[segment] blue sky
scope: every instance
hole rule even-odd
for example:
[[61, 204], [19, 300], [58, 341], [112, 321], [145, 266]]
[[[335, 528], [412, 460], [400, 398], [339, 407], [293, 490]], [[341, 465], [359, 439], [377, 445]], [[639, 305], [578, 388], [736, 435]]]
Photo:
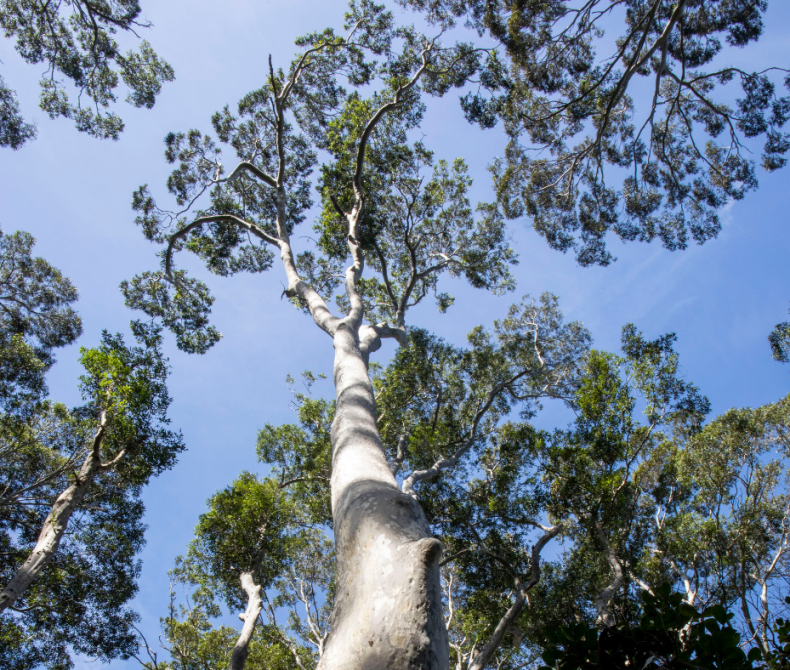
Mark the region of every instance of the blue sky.
[[[95, 345], [103, 328], [124, 332], [132, 315], [124, 306], [117, 284], [155, 265], [154, 249], [133, 225], [131, 191], [144, 182], [163, 195], [167, 166], [162, 158], [164, 134], [195, 127], [208, 130], [210, 114], [263, 83], [270, 52], [276, 65], [286, 66], [293, 53], [293, 39], [302, 33], [341, 23], [344, 2], [245, 0], [172, 0], [158, 3], [143, 0], [144, 13], [155, 25], [145, 36], [176, 71], [176, 81], [167, 85], [152, 112], [119, 106], [127, 127], [119, 142], [100, 142], [75, 132], [67, 120], [50, 121], [37, 107], [39, 69], [22, 63], [8, 40], [0, 41], [0, 73], [18, 93], [23, 112], [38, 123], [39, 139], [17, 151], [3, 150], [0, 161], [0, 225], [4, 231], [27, 230], [39, 240], [35, 251], [65, 272], [80, 289], [79, 308], [86, 327], [79, 345]], [[411, 314], [411, 324], [426, 327], [459, 345], [474, 325], [489, 325], [523, 294], [557, 293], [567, 318], [581, 321], [591, 330], [597, 347], [617, 350], [621, 325], [632, 321], [651, 338], [666, 332], [677, 332], [683, 374], [710, 397], [715, 414], [734, 406], [755, 406], [776, 400], [790, 390], [790, 368], [772, 361], [766, 339], [774, 324], [786, 319], [790, 300], [790, 180], [788, 169], [770, 175], [760, 174], [761, 189], [722, 211], [723, 229], [717, 240], [673, 254], [655, 245], [610, 243], [618, 261], [609, 268], [579, 268], [573, 258], [551, 250], [523, 221], [512, 224], [513, 243], [520, 256], [517, 293], [498, 298], [457, 284], [444, 285], [458, 300], [445, 316], [428, 303]], [[168, 597], [167, 571], [186, 545], [207, 498], [245, 469], [258, 470], [253, 449], [257, 432], [266, 422], [277, 424], [294, 420], [285, 376], [307, 370], [331, 374], [332, 341], [281, 297], [284, 279], [278, 265], [264, 275], [209, 279], [216, 301], [212, 320], [225, 336], [205, 357], [187, 356], [167, 342], [173, 370], [170, 383], [173, 425], [182, 429], [189, 449], [175, 469], [159, 477], [145, 491], [148, 531], [137, 608], [143, 617], [143, 631], [155, 640]], [[486, 166], [501, 150], [504, 141], [499, 130], [482, 132], [464, 123], [454, 94], [431, 102], [422, 130], [427, 145], [441, 158], [465, 157], [475, 178], [475, 197], [492, 197]], [[786, 65], [790, 6], [773, 0], [768, 12], [765, 36], [753, 51], [756, 62]], [[48, 381], [54, 398], [76, 404], [77, 346], [61, 352]], [[563, 411], [550, 407], [540, 421], [545, 425], [567, 420]], [[394, 349], [387, 342], [376, 360], [384, 363]], [[332, 392], [327, 382], [319, 391]]]

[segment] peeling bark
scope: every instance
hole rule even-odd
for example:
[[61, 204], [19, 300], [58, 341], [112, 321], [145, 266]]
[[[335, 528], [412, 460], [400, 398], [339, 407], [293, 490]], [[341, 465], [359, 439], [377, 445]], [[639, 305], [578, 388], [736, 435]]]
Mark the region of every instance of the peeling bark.
[[441, 545], [431, 534], [430, 528], [417, 501], [400, 491], [385, 458], [377, 426], [374, 394], [357, 334], [353, 328], [343, 323], [334, 336], [335, 356], [334, 377], [337, 396], [336, 414], [332, 428], [333, 464], [331, 487], [337, 561], [337, 592], [326, 649], [318, 665], [319, 670], [447, 670], [449, 666], [448, 640], [442, 614], [439, 568]]

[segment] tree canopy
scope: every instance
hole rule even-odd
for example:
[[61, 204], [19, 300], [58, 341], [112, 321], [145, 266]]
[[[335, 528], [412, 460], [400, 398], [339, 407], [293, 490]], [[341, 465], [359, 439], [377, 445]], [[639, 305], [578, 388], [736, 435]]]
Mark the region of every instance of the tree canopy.
[[762, 35], [767, 1], [671, 0], [638, 1], [602, 0], [568, 3], [561, 0], [398, 0], [402, 4], [425, 13], [430, 21], [448, 28], [460, 20], [494, 43], [477, 79], [478, 87], [461, 98], [467, 120], [487, 129], [502, 121], [509, 140], [504, 156], [493, 166], [499, 197], [507, 217], [526, 217], [552, 248], [574, 251], [580, 264], [609, 264], [614, 258], [605, 243], [609, 231], [626, 241], [659, 239], [667, 249], [684, 249], [691, 240], [699, 244], [717, 236], [721, 228], [718, 211], [732, 199], [738, 200], [757, 187], [757, 166], [749, 154], [761, 150], [761, 167], [768, 172], [785, 166], [790, 140], [782, 129], [790, 116], [790, 97], [781, 95], [781, 87], [790, 88], [788, 70], [771, 62], [758, 65], [742, 53]]
[[[259, 87], [212, 115], [210, 130], [175, 128], [165, 136], [166, 192], [144, 183], [131, 196], [137, 224], [159, 259], [120, 285], [127, 305], [147, 315], [130, 326], [137, 346], [105, 331], [98, 347], [81, 349], [83, 405], [70, 409], [49, 399], [43, 379], [56, 349], [73, 341], [80, 333], [73, 286], [45, 261], [31, 258], [32, 238], [21, 232], [2, 239], [3, 399], [0, 444], [2, 458], [0, 640], [8, 667], [70, 668], [76, 653], [107, 660], [134, 657], [147, 670], [387, 668], [437, 670], [616, 667], [772, 669], [787, 666], [788, 493], [789, 399], [712, 414], [710, 401], [684, 373], [675, 337], [624, 325], [618, 352], [595, 346], [587, 326], [565, 318], [553, 293], [520, 298], [495, 321], [482, 316], [465, 341], [431, 332], [424, 305], [431, 298], [444, 314], [466, 284], [484, 296], [512, 293], [519, 250], [507, 230], [510, 220], [526, 218], [554, 250], [574, 251], [579, 265], [607, 265], [614, 259], [607, 242], [660, 239], [673, 252], [717, 236], [721, 209], [757, 186], [757, 165], [747, 154], [761, 144], [764, 171], [784, 167], [790, 99], [777, 93], [785, 69], [728, 63], [760, 37], [766, 4], [707, 0], [590, 1], [401, 0], [419, 13], [416, 25], [371, 0], [351, 0], [341, 31], [329, 28], [298, 38], [292, 62], [269, 56]], [[219, 482], [173, 570], [159, 644], [141, 631], [131, 605], [144, 539], [142, 489], [152, 478], [173, 467], [185, 443], [169, 426], [163, 330], [168, 329], [183, 352], [205, 354], [222, 339], [212, 317], [212, 278], [251, 272], [263, 288], [275, 267], [284, 271], [283, 293], [333, 355], [333, 398], [312, 395], [324, 371], [302, 373], [306, 392], [292, 390], [297, 422], [280, 425], [264, 416], [256, 447], [260, 467]], [[50, 78], [48, 101], [97, 136], [116, 136], [121, 122], [99, 109], [114, 101], [113, 62], [132, 91], [132, 104], [147, 106], [171, 72], [144, 43], [136, 66], [108, 40], [98, 89], [86, 73], [96, 53], [73, 61], [73, 79], [97, 105], [95, 114], [70, 105]], [[501, 124], [508, 146], [491, 165], [494, 194], [476, 202], [469, 160], [440, 154], [420, 132], [430, 105], [457, 93], [467, 120], [485, 130]], [[131, 29], [141, 11], [135, 2], [102, 8], [119, 14], [106, 30]], [[75, 0], [71, 30], [99, 40], [79, 21], [100, 6]], [[768, 337], [775, 359], [786, 361], [786, 323]], [[27, 136], [10, 93], [0, 95], [16, 124], [16, 146]], [[285, 340], [284, 323], [264, 304], [258, 316]], [[24, 5], [35, 20], [62, 5]], [[387, 338], [397, 346], [390, 362], [375, 359]], [[307, 345], [293, 344], [296, 363]]]
[[[7, 38], [15, 39], [15, 49], [27, 63], [46, 65], [41, 81], [40, 107], [53, 119], [63, 117], [73, 120], [77, 130], [101, 139], [118, 139], [125, 122], [110, 108], [117, 100], [117, 89], [122, 80], [128, 91], [126, 101], [136, 107], [152, 108], [164, 82], [174, 80], [173, 68], [157, 55], [146, 40], [140, 40], [138, 49], [123, 52], [114, 35], [122, 31], [138, 37], [136, 30], [151, 27], [151, 23], [140, 18], [142, 11], [138, 0], [4, 0], [0, 5], [0, 26]], [[24, 120], [15, 93], [0, 76], [0, 147], [18, 148], [36, 136], [36, 126]]]
[[70, 668], [74, 652], [107, 660], [128, 655], [136, 649], [135, 612], [127, 605], [136, 593], [140, 567], [137, 555], [144, 544], [143, 504], [140, 499], [141, 488], [153, 477], [172, 467], [184, 446], [180, 436], [168, 428], [167, 361], [162, 355], [160, 330], [150, 324], [132, 323], [132, 329], [139, 346], [128, 346], [121, 336], [104, 332], [99, 347], [81, 349], [80, 362], [85, 372], [78, 381], [84, 404], [71, 409], [48, 398], [43, 375], [54, 364], [53, 349], [70, 343], [81, 334], [81, 320], [71, 306], [78, 294], [73, 285], [45, 260], [31, 257], [32, 236], [19, 232], [0, 238], [0, 269], [3, 289], [1, 330], [4, 341], [3, 407], [0, 416], [0, 548], [1, 593], [0, 602], [0, 667], [16, 670], [35, 667]]

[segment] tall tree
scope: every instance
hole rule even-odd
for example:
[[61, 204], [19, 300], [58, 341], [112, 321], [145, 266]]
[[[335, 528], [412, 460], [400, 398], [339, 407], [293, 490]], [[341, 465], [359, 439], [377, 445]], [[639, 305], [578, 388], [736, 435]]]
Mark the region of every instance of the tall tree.
[[[268, 84], [241, 100], [236, 118], [227, 109], [213, 118], [219, 140], [235, 149], [242, 163], [225, 178], [214, 141], [196, 131], [167, 136], [167, 159], [181, 162], [168, 183], [184, 213], [162, 211], [144, 187], [134, 197], [140, 223], [149, 238], [166, 244], [163, 272], [148, 273], [124, 286], [130, 304], [162, 318], [176, 332], [181, 347], [201, 352], [218, 337], [207, 325], [208, 298], [206, 289], [174, 267], [172, 253], [184, 248], [194, 251], [218, 274], [266, 270], [273, 260], [268, 247], [278, 250], [289, 283], [286, 293], [309, 311], [317, 325], [333, 339], [337, 404], [333, 425], [332, 504], [338, 568], [332, 631], [320, 663], [321, 667], [371, 663], [400, 667], [446, 667], [447, 655], [438, 568], [440, 545], [432, 536], [418, 502], [400, 490], [384, 456], [376, 424], [375, 398], [367, 369], [369, 355], [379, 347], [381, 336], [405, 340], [404, 315], [392, 324], [364, 325], [364, 298], [361, 283], [366, 247], [374, 226], [389, 230], [367, 214], [366, 153], [370, 147], [397, 170], [406, 132], [422, 117], [421, 93], [440, 94], [464, 81], [477, 62], [475, 52], [462, 45], [447, 48], [409, 28], [394, 28], [392, 16], [372, 3], [353, 4], [346, 21], [347, 37], [339, 37], [329, 30], [299, 40], [303, 52], [285, 73], [270, 68]], [[453, 269], [479, 285], [506, 288], [512, 254], [506, 246], [501, 218], [489, 211], [475, 217], [468, 206], [463, 182], [445, 192], [435, 189], [441, 206], [430, 207], [402, 225], [408, 275], [388, 279], [382, 266], [382, 281], [392, 299], [386, 309], [394, 315], [396, 301], [406, 309], [426, 294], [414, 288], [433, 275]], [[341, 182], [333, 190], [328, 173], [324, 198], [344, 242], [336, 255], [295, 257], [290, 235], [309, 203], [307, 177], [316, 159], [309, 140], [337, 157], [331, 168]], [[333, 316], [321, 293], [336, 261], [350, 256], [352, 264], [345, 272], [346, 316]], [[336, 79], [342, 73], [350, 86], [376, 85], [377, 91], [368, 99], [342, 89]], [[192, 221], [183, 217], [203, 193], [209, 193], [211, 201]], [[245, 235], [256, 236], [264, 246], [254, 246]], [[414, 176], [409, 161], [405, 161], [406, 179]], [[291, 123], [299, 123], [306, 135], [297, 134]]]
[[[718, 106], [707, 112], [707, 79], [694, 69], [711, 61], [704, 44], [728, 21], [743, 44], [757, 37], [755, 19], [741, 19], [726, 6], [712, 28], [698, 17], [680, 20], [687, 3], [674, 13], [663, 0], [656, 0], [646, 19], [641, 5], [629, 12], [638, 37], [629, 37], [611, 68], [594, 68], [588, 43], [598, 31], [586, 18], [567, 50], [545, 54], [517, 42], [533, 30], [543, 39], [566, 4], [549, 2], [513, 7], [489, 3], [516, 32], [505, 45], [516, 71], [501, 65], [500, 49], [448, 46], [409, 27], [398, 27], [385, 9], [365, 0], [351, 3], [343, 37], [328, 29], [299, 39], [300, 54], [285, 72], [269, 64], [267, 84], [212, 117], [216, 139], [197, 130], [167, 134], [165, 157], [176, 167], [166, 183], [176, 206], [163, 208], [144, 185], [134, 195], [132, 203], [145, 236], [161, 246], [161, 267], [122, 284], [128, 304], [162, 320], [183, 350], [203, 353], [221, 337], [208, 320], [213, 300], [207, 286], [175, 265], [178, 251], [194, 252], [214, 275], [267, 271], [278, 254], [288, 283], [284, 294], [311, 315], [316, 325], [333, 339], [336, 402], [332, 422], [331, 503], [338, 575], [331, 630], [318, 667], [446, 668], [449, 662], [439, 571], [441, 548], [420, 505], [420, 488], [437, 475], [463, 462], [484, 432], [515, 405], [549, 395], [577, 403], [574, 384], [586, 343], [581, 327], [563, 327], [552, 304], [517, 307], [494, 339], [481, 331], [473, 334], [467, 381], [480, 377], [481, 386], [463, 391], [464, 381], [447, 390], [460, 411], [446, 421], [447, 440], [422, 451], [397, 422], [385, 427], [379, 414], [368, 362], [385, 337], [409, 346], [407, 311], [434, 291], [440, 310], [449, 307], [453, 298], [437, 288], [441, 275], [461, 276], [474, 286], [500, 292], [513, 288], [508, 266], [516, 260], [505, 236], [505, 218], [528, 212], [553, 246], [566, 250], [576, 244], [575, 231], [580, 230], [579, 259], [582, 263], [608, 263], [603, 238], [610, 227], [627, 239], [661, 237], [671, 249], [685, 246], [689, 230], [701, 242], [717, 232], [716, 209], [754, 185], [752, 166], [738, 154], [737, 140], [729, 152], [710, 144], [708, 153], [695, 152], [694, 134], [682, 125], [683, 114], [701, 119], [706, 132], [716, 135], [728, 119], [746, 135], [768, 133], [765, 167], [780, 167], [787, 142], [779, 132], [788, 106], [762, 74], [743, 75], [747, 92], [738, 117]], [[421, 121], [426, 98], [466, 84], [475, 75], [503, 99], [490, 103], [515, 135], [506, 160], [495, 167], [500, 202], [471, 208], [465, 163], [438, 161], [426, 147], [408, 140]], [[669, 109], [668, 121], [655, 122], [649, 149], [630, 126], [626, 84], [658, 54], [681, 63], [694, 82], [682, 80], [670, 91], [662, 84], [656, 107]], [[320, 160], [321, 205], [316, 245], [297, 255], [291, 236], [311, 205], [309, 176]], [[619, 193], [605, 188], [600, 172], [607, 162], [638, 171]], [[659, 36], [653, 51], [643, 46], [666, 14], [669, 33], [688, 22], [693, 34], [679, 40]], [[532, 133], [557, 159], [526, 160], [518, 139]], [[566, 151], [567, 138], [592, 127], [597, 135]], [[467, 97], [466, 107], [473, 118], [481, 118], [489, 103]], [[549, 123], [558, 90], [574, 100]], [[553, 525], [531, 517], [530, 531], [557, 535]], [[234, 151], [239, 164], [226, 174], [222, 144]], [[340, 317], [333, 313], [327, 298], [341, 281], [344, 291], [335, 301]], [[612, 71], [623, 54], [635, 69], [616, 75]], [[427, 405], [442, 415], [445, 399], [431, 397]], [[544, 332], [558, 354], [544, 357]], [[752, 91], [754, 83], [766, 91], [767, 103]], [[424, 407], [411, 412], [430, 426]], [[378, 399], [398, 384], [388, 379]], [[665, 63], [657, 69], [659, 79], [672, 69]], [[530, 103], [539, 111], [518, 116]], [[574, 86], [586, 96], [577, 106]], [[458, 353], [446, 351], [451, 368]], [[406, 460], [412, 473], [399, 475]], [[626, 202], [622, 224], [616, 212]], [[741, 76], [729, 70], [714, 77]]]
[[[124, 127], [123, 120], [109, 107], [118, 100], [116, 91], [121, 79], [128, 89], [126, 101], [136, 107], [152, 108], [163, 83], [175, 79], [171, 65], [160, 59], [146, 40], [140, 40], [138, 50], [124, 53], [113, 36], [120, 31], [139, 37], [135, 30], [151, 27], [150, 22], [140, 19], [141, 10], [138, 0], [3, 0], [0, 4], [0, 25], [6, 37], [16, 39], [15, 49], [27, 63], [47, 65], [41, 81], [40, 107], [52, 118], [63, 117], [73, 120], [77, 129], [98, 138], [118, 138]], [[35, 126], [26, 122], [21, 115], [16, 95], [0, 76], [0, 147], [18, 148], [37, 135]], [[64, 76], [76, 92], [70, 96]]]

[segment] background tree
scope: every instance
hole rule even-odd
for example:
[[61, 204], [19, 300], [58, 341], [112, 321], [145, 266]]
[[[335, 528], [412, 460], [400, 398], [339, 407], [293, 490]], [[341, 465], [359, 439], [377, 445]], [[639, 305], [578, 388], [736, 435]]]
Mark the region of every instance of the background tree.
[[[327, 519], [313, 516], [288, 489], [291, 484], [271, 479], [260, 479], [249, 473], [243, 473], [239, 478], [208, 501], [209, 509], [201, 517], [186, 556], [178, 561], [172, 575], [175, 584], [186, 586], [189, 592], [177, 607], [172, 590], [170, 615], [163, 620], [164, 646], [171, 657], [174, 668], [227, 666], [233, 670], [278, 667], [279, 662], [288, 667], [313, 668], [322, 654], [327, 637], [333, 587], [334, 559], [331, 542], [322, 528]], [[243, 624], [240, 634], [227, 626], [216, 628], [210, 622], [223, 612], [218, 602], [222, 600], [230, 612], [238, 612]], [[140, 663], [156, 668], [156, 655], [143, 640], [148, 660]]]
[[712, 421], [684, 444], [677, 457], [672, 493], [666, 497], [660, 512], [659, 554], [670, 568], [688, 603], [701, 608], [716, 604], [731, 609], [739, 615], [735, 622], [744, 638], [758, 645], [766, 659], [774, 649], [773, 629], [777, 615], [786, 616], [787, 608], [784, 598], [788, 574], [788, 504], [787, 474], [790, 416], [790, 399], [785, 398], [776, 403], [753, 409], [733, 409]]
[[[137, 51], [130, 51], [124, 54], [113, 36], [120, 30], [138, 37], [136, 29], [152, 27], [150, 23], [140, 19], [141, 9], [138, 0], [58, 0], [47, 2], [36, 0], [4, 0], [0, 5], [0, 24], [6, 37], [16, 39], [15, 48], [24, 60], [32, 64], [46, 63], [46, 70], [41, 80], [40, 106], [51, 118], [64, 117], [73, 120], [78, 130], [102, 139], [117, 139], [124, 128], [122, 119], [109, 108], [117, 99], [116, 90], [121, 80], [129, 90], [125, 100], [136, 107], [152, 108], [163, 82], [174, 80], [173, 70], [166, 62], [160, 59], [146, 40], [141, 40]], [[15, 94], [0, 76], [0, 147], [18, 148], [37, 134], [35, 126], [24, 121]], [[74, 91], [69, 95], [67, 83], [59, 76], [65, 76]], [[83, 107], [84, 99], [91, 102]], [[77, 102], [73, 103], [75, 90]]]
[[780, 362], [790, 362], [790, 322], [783, 322], [776, 325], [769, 337], [769, 342], [772, 352], [773, 358]]
[[130, 654], [136, 641], [131, 626], [136, 616], [126, 605], [136, 592], [140, 563], [134, 559], [144, 543], [140, 491], [150, 478], [173, 466], [183, 446], [180, 436], [167, 428], [167, 409], [170, 402], [165, 384], [168, 366], [160, 351], [161, 338], [157, 329], [137, 323], [133, 329], [143, 347], [126, 347], [121, 336], [104, 333], [100, 347], [81, 350], [81, 360], [86, 372], [79, 381], [86, 404], [72, 410], [48, 401], [40, 404], [25, 421], [5, 422], [0, 450], [3, 461], [0, 509], [3, 585], [0, 602], [4, 667], [71, 667], [71, 650], [107, 659]]
[[[678, 362], [670, 336], [648, 342], [631, 327], [624, 329], [624, 357], [592, 351], [576, 397], [579, 415], [570, 429], [541, 434], [528, 424], [502, 423], [478, 470], [486, 474], [470, 480], [463, 476], [455, 487], [429, 497], [442, 514], [443, 545], [460, 547], [446, 568], [452, 651], [458, 667], [473, 667], [492, 630], [504, 629], [499, 646], [488, 660], [501, 668], [531, 667], [538, 655], [562, 668], [594, 667], [586, 663], [625, 663], [625, 656], [605, 659], [599, 654], [644, 654], [642, 664], [652, 655], [656, 667], [683, 667], [682, 660], [706, 656], [715, 668], [748, 661], [737, 645], [756, 649], [749, 662], [775, 654], [775, 618], [785, 612], [783, 593], [787, 563], [787, 487], [786, 480], [787, 400], [755, 410], [732, 410], [701, 428], [708, 402], [677, 376]], [[564, 551], [539, 565], [525, 529], [532, 525], [546, 533], [556, 528]], [[528, 597], [518, 598], [518, 588], [538, 565], [538, 576]], [[661, 665], [663, 657], [676, 659], [679, 665]], [[551, 649], [564, 649], [561, 655], [545, 655]], [[709, 640], [702, 628], [714, 626]], [[669, 597], [670, 583], [678, 595]]]

